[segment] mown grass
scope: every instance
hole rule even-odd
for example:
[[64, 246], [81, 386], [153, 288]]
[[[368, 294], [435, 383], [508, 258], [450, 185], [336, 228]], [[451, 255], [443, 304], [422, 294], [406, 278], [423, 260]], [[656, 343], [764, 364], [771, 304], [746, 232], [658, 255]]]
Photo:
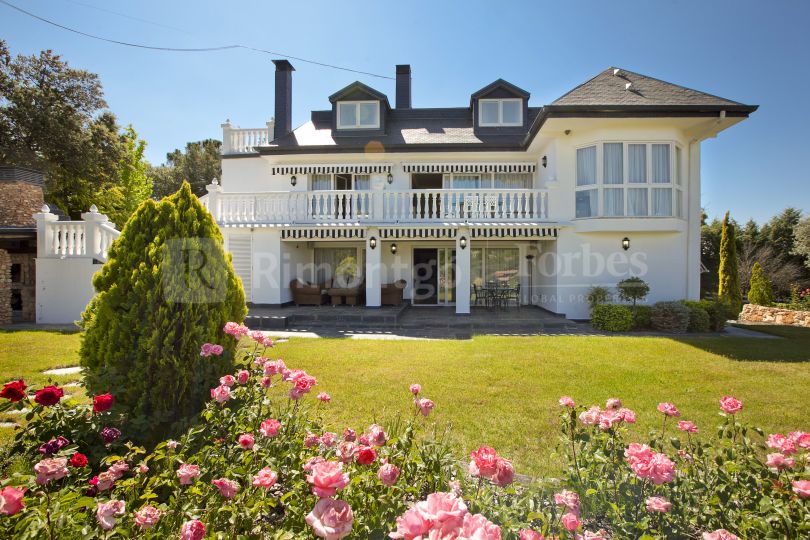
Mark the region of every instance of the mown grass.
[[[688, 338], [552, 336], [546, 337], [477, 337], [469, 341], [369, 341], [345, 339], [294, 339], [276, 346], [271, 356], [283, 358], [289, 367], [305, 369], [319, 379], [316, 391], [330, 392], [333, 402], [320, 408], [329, 427], [338, 432], [348, 425], [359, 431], [373, 421], [413, 413], [408, 384], [421, 383], [426, 396], [436, 401], [436, 408], [427, 422], [452, 426], [452, 440], [460, 455], [486, 443], [514, 460], [518, 472], [535, 476], [558, 473], [559, 461], [553, 457], [557, 442], [558, 396], [568, 394], [581, 404], [603, 404], [608, 397], [619, 397], [639, 415], [633, 431], [639, 435], [660, 427], [660, 416], [654, 408], [661, 401], [673, 401], [686, 419], [694, 420], [704, 432], [711, 432], [721, 419], [718, 415], [718, 398], [731, 393], [746, 403], [741, 418], [769, 430], [809, 429], [805, 418], [810, 406], [810, 329], [775, 327], [757, 327], [784, 339], [767, 339], [716, 337]], [[0, 373], [3, 381], [23, 376], [33, 386], [44, 384], [48, 378], [37, 374], [44, 368], [77, 364], [78, 336], [44, 332], [0, 333]], [[59, 377], [59, 383], [75, 380], [76, 376]]]

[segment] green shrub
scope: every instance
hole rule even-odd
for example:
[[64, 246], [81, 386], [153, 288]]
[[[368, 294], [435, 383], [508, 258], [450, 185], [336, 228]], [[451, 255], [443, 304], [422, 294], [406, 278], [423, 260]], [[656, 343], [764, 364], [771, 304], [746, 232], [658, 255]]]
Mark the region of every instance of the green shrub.
[[707, 299], [703, 299], [697, 302], [706, 312], [708, 314], [710, 323], [710, 330], [717, 332], [721, 331], [726, 327], [726, 322], [730, 316], [730, 310], [728, 305], [721, 300], [717, 299], [711, 300]]
[[599, 286], [593, 286], [590, 290], [587, 297], [591, 310], [598, 305], [607, 303], [610, 298], [611, 294], [609, 290], [605, 287]]
[[631, 302], [635, 306], [638, 301], [646, 297], [650, 290], [649, 286], [643, 279], [636, 277], [632, 277], [621, 281], [617, 284], [618, 293], [621, 300]]
[[689, 321], [687, 329], [690, 332], [709, 332], [712, 328], [712, 321], [708, 312], [699, 301], [690, 301], [686, 300], [682, 302], [689, 309]]
[[211, 216], [185, 183], [177, 193], [158, 202], [148, 200], [138, 208], [110, 249], [108, 261], [93, 278], [96, 295], [83, 313], [80, 358], [89, 395], [112, 392], [121, 411], [128, 419], [127, 431], [134, 440], [146, 443], [153, 442], [182, 426], [182, 422], [198, 413], [210, 398], [210, 389], [216, 385], [221, 371], [233, 365], [231, 356], [219, 358], [216, 363], [200, 355], [200, 343], [220, 343], [226, 338], [222, 328], [227, 321], [242, 320], [246, 312], [244, 291], [223, 248], [222, 236]]
[[757, 261], [752, 269], [749, 285], [748, 300], [750, 303], [764, 306], [772, 305], [774, 300], [772, 286], [770, 281]]
[[637, 305], [632, 307], [633, 321], [633, 329], [640, 330], [651, 329], [652, 327], [651, 319], [652, 307], [647, 305]]
[[601, 304], [594, 307], [591, 313], [591, 324], [593, 328], [600, 330], [615, 332], [622, 332], [631, 330], [633, 327], [633, 315], [631, 309], [627, 306], [611, 304]]
[[652, 309], [651, 318], [652, 325], [654, 329], [662, 332], [675, 333], [686, 333], [689, 322], [689, 310], [683, 303], [670, 301], [671, 302], [659, 302], [653, 305]]

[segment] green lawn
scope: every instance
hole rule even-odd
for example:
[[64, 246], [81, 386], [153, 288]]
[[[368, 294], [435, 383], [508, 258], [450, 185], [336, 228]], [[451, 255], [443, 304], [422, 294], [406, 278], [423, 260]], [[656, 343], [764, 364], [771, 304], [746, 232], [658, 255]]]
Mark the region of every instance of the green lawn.
[[[295, 339], [277, 345], [272, 356], [283, 358], [289, 367], [305, 369], [319, 379], [316, 390], [329, 392], [334, 400], [323, 409], [328, 425], [337, 432], [347, 425], [360, 430], [376, 419], [384, 419], [401, 412], [412, 413], [408, 384], [422, 383], [424, 394], [437, 403], [429, 422], [453, 426], [453, 440], [460, 454], [483, 444], [494, 446], [503, 455], [513, 458], [518, 472], [531, 475], [554, 473], [558, 464], [551, 458], [557, 444], [558, 396], [568, 394], [581, 404], [603, 404], [608, 397], [618, 397], [639, 415], [635, 431], [642, 434], [661, 423], [655, 407], [660, 401], [674, 401], [685, 418], [696, 421], [702, 430], [711, 431], [719, 421], [718, 398], [731, 393], [745, 402], [742, 418], [770, 430], [808, 429], [806, 417], [810, 401], [810, 330], [794, 328], [765, 328], [784, 339], [718, 338], [677, 339], [645, 337], [477, 337], [470, 341], [368, 341], [344, 339]], [[0, 372], [4, 380], [25, 375], [27, 380], [42, 382], [28, 374], [44, 365], [74, 365], [78, 335], [21, 332], [0, 334]]]

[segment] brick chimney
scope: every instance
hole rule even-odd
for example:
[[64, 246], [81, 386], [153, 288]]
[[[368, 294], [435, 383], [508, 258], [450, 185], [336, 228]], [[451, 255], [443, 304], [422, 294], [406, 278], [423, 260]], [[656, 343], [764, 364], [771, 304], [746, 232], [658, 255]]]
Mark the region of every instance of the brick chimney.
[[292, 72], [296, 70], [288, 60], [272, 60], [276, 67], [275, 76], [275, 121], [273, 137], [274, 140], [281, 138], [291, 132], [292, 128]]

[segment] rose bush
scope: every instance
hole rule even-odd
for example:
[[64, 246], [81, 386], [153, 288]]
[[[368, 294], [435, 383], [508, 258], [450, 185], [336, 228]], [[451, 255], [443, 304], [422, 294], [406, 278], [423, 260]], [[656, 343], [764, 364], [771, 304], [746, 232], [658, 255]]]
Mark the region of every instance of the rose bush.
[[471, 540], [567, 538], [578, 540], [608, 538], [802, 538], [810, 534], [809, 433], [765, 434], [742, 423], [743, 402], [727, 395], [717, 403], [721, 422], [714, 437], [710, 426], [698, 426], [672, 402], [660, 403], [661, 425], [643, 441], [628, 436], [637, 415], [612, 396], [604, 406], [578, 407], [571, 396], [560, 397], [563, 451], [569, 463], [561, 480], [518, 484], [512, 461], [484, 444], [461, 463], [446, 445], [447, 432], [438, 435], [430, 419], [435, 404], [417, 383], [401, 390], [407, 413], [388, 423], [326, 430], [318, 414], [330, 402], [316, 377], [270, 357], [272, 340], [237, 323], [229, 323], [223, 332], [232, 336], [231, 349], [243, 338], [252, 345], [225, 356], [221, 344], [202, 344], [203, 358], [227, 366], [236, 357], [236, 372], [222, 372], [198, 423], [176, 439], [164, 441], [149, 451], [130, 442], [125, 420], [116, 410], [114, 394], [95, 395], [92, 405], [69, 408], [61, 402], [60, 388], [28, 389], [23, 381], [12, 381], [1, 392], [0, 409], [30, 408], [28, 428], [15, 439], [16, 461], [7, 465], [0, 486], [0, 538], [15, 538], [313, 538], [467, 539]]

